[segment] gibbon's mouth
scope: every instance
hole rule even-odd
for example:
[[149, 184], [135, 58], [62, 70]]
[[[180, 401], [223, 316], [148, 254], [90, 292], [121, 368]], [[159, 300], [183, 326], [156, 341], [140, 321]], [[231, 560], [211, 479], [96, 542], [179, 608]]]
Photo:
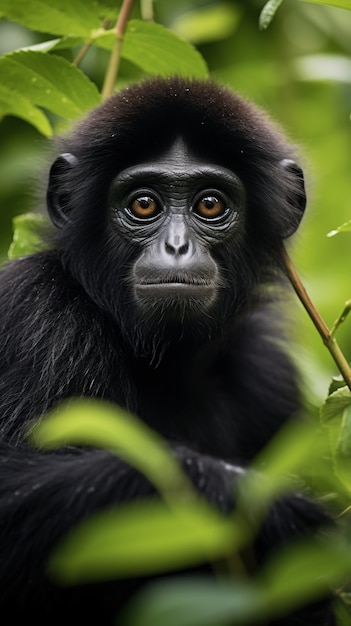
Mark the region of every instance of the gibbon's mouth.
[[157, 295], [159, 297], [175, 296], [178, 295], [186, 297], [201, 297], [205, 296], [207, 297], [214, 292], [215, 286], [213, 283], [208, 283], [204, 281], [184, 282], [186, 281], [168, 281], [146, 282], [139, 283], [135, 285], [136, 294], [147, 296]]

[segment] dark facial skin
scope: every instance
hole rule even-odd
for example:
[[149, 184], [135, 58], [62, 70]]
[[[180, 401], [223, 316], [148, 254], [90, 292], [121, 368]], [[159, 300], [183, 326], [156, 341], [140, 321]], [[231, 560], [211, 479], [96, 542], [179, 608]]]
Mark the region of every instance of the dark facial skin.
[[244, 229], [245, 214], [245, 191], [240, 179], [231, 171], [221, 166], [205, 162], [192, 153], [179, 137], [165, 153], [156, 158], [121, 171], [111, 185], [110, 200], [112, 221], [126, 239], [140, 246], [141, 253], [135, 262], [131, 275], [131, 280], [136, 303], [148, 309], [157, 307], [163, 310], [179, 305], [184, 311], [200, 307], [208, 308], [212, 305], [223, 280], [212, 252], [216, 245], [222, 245]]

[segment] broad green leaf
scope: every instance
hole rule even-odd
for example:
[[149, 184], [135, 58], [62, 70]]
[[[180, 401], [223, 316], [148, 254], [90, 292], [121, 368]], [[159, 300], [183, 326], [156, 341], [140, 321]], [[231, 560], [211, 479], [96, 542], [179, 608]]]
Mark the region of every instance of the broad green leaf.
[[316, 425], [308, 422], [293, 420], [282, 428], [256, 459], [255, 463], [258, 473], [247, 472], [242, 481], [242, 485], [240, 490], [243, 506], [249, 509], [253, 502], [259, 507], [266, 506], [275, 498], [282, 493], [291, 490], [292, 475], [298, 474], [301, 470], [312, 462], [314, 458], [318, 459], [321, 453], [320, 447], [316, 445], [318, 434]]
[[337, 228], [331, 231], [327, 234], [328, 237], [332, 237], [340, 233], [345, 232], [351, 232], [351, 220], [343, 224]]
[[172, 570], [220, 558], [229, 551], [233, 535], [233, 525], [231, 521], [200, 502], [169, 508], [161, 500], [151, 499], [143, 502], [127, 504], [98, 514], [73, 529], [57, 548], [51, 560], [51, 569], [55, 576], [67, 584], [138, 575], [153, 574]]
[[351, 10], [351, 0], [299, 0], [301, 1], [325, 5], [341, 8]]
[[8, 252], [8, 256], [10, 260], [30, 254], [38, 250], [41, 240], [39, 232], [45, 221], [43, 216], [32, 213], [26, 213], [15, 217], [13, 220], [13, 224], [14, 232], [13, 239]]
[[73, 402], [62, 406], [39, 423], [33, 431], [34, 442], [42, 446], [51, 448], [69, 444], [88, 445], [105, 448], [116, 454], [141, 471], [156, 486], [166, 499], [172, 499], [187, 498], [193, 494], [193, 490], [165, 442], [143, 422], [124, 410], [100, 401], [90, 399]]
[[235, 5], [228, 2], [218, 2], [208, 6], [199, 7], [193, 11], [187, 11], [178, 16], [172, 24], [172, 29], [181, 37], [195, 44], [212, 41], [220, 40], [231, 35], [238, 23], [240, 18], [240, 10]]
[[351, 547], [339, 537], [335, 535], [324, 539], [305, 541], [282, 550], [269, 562], [262, 573], [261, 579], [262, 587], [265, 591], [266, 608], [264, 612], [270, 615], [279, 614], [298, 607], [308, 601], [314, 601], [325, 595], [329, 590], [342, 583], [351, 572]]
[[351, 405], [351, 392], [347, 386], [343, 386], [336, 391], [329, 395], [324, 403], [321, 408], [321, 417], [322, 421], [327, 422], [337, 417], [340, 417], [343, 412], [347, 407]]
[[283, 617], [289, 611], [297, 609], [307, 602], [318, 600], [337, 584], [341, 584], [351, 571], [351, 548], [335, 536], [323, 542], [302, 543], [280, 552], [277, 557], [268, 562], [261, 574], [254, 582], [237, 581], [234, 577], [232, 582], [195, 578], [185, 580], [175, 579], [168, 581], [163, 581], [150, 585], [137, 596], [129, 606], [126, 618], [126, 626], [143, 626], [148, 623], [157, 626], [224, 626], [236, 623], [249, 626], [259, 618], [264, 623], [272, 618]]
[[202, 577], [192, 577], [185, 580], [178, 578], [158, 582], [150, 585], [137, 596], [133, 598], [127, 610], [125, 621], [126, 626], [144, 626], [148, 624], [155, 626], [227, 626], [231, 624], [249, 625], [262, 616], [263, 600], [261, 591], [251, 583], [233, 579], [233, 581], [218, 580]]
[[264, 6], [260, 14], [259, 19], [259, 27], [262, 29], [266, 29], [271, 22], [276, 12], [282, 3], [283, 0], [268, 0]]
[[41, 106], [63, 117], [73, 119], [83, 114], [100, 102], [100, 97], [96, 87], [83, 72], [61, 57], [30, 51], [20, 51], [3, 56], [0, 61], [0, 95], [4, 86], [14, 94], [15, 99], [18, 95], [27, 97], [32, 103]]
[[0, 0], [0, 11], [9, 19], [19, 23], [28, 28], [36, 31], [61, 35], [77, 35], [87, 39], [91, 36], [91, 32], [101, 27], [101, 9], [98, 4], [92, 0]]
[[52, 135], [52, 128], [45, 114], [39, 109], [26, 97], [6, 87], [6, 85], [0, 85], [0, 119], [8, 115], [12, 115], [20, 118], [33, 125], [39, 132], [48, 137]]
[[[203, 58], [195, 48], [159, 24], [137, 20], [131, 20], [127, 26], [122, 49], [122, 57], [129, 60], [148, 73], [163, 76], [168, 76], [174, 74], [189, 77], [206, 78], [208, 74], [207, 66]], [[93, 41], [96, 44], [111, 51], [114, 44], [115, 38], [111, 31], [107, 31]]]

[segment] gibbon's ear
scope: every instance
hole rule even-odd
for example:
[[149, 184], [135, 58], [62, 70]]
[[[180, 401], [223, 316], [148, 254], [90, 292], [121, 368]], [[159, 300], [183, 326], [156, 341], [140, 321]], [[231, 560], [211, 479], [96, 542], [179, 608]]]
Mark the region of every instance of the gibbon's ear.
[[63, 227], [69, 220], [70, 192], [68, 188], [66, 173], [70, 170], [78, 163], [77, 157], [70, 153], [63, 153], [56, 159], [51, 167], [49, 175], [49, 180], [47, 192], [47, 208], [53, 224], [59, 228]]
[[289, 238], [297, 229], [303, 216], [306, 206], [306, 196], [303, 171], [292, 159], [282, 159], [281, 164], [282, 168], [289, 174], [290, 180], [288, 190], [287, 199], [292, 210], [290, 217], [290, 222], [289, 226], [284, 233], [282, 233], [283, 238]]

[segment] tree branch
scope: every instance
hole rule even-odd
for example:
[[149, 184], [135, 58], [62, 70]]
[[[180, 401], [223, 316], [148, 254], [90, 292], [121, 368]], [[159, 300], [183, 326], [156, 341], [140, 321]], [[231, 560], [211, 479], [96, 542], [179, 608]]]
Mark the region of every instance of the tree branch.
[[314, 306], [302, 283], [292, 262], [284, 246], [283, 247], [283, 260], [285, 269], [288, 277], [297, 295], [304, 307], [321, 337], [324, 344], [329, 351], [343, 377], [347, 386], [351, 389], [351, 368], [333, 336], [322, 318]]
[[102, 98], [105, 99], [112, 95], [117, 78], [123, 43], [124, 34], [129, 16], [133, 6], [134, 0], [124, 0], [119, 15], [115, 28], [116, 40], [110, 58], [109, 66], [108, 66], [102, 91]]

